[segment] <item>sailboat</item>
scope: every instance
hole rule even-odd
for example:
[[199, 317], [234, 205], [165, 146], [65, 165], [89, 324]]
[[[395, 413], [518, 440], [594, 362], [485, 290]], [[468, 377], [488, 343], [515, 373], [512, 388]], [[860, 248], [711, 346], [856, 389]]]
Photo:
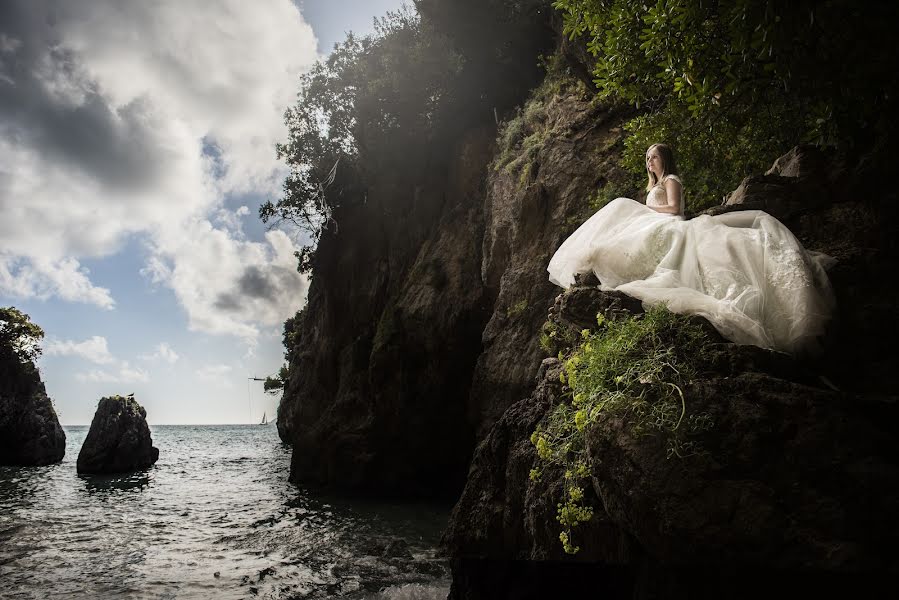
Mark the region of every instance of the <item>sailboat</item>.
[[268, 424], [266, 416], [266, 414], [264, 411], [263, 416], [260, 425], [266, 425]]

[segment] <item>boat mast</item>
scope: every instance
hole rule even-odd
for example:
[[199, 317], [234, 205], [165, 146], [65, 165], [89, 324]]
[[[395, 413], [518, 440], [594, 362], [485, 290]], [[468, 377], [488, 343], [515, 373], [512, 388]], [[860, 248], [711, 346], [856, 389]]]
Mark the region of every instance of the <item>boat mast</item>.
[[252, 416], [252, 404], [250, 394], [250, 381], [265, 381], [265, 378], [260, 378], [253, 376], [247, 378], [248, 382], [247, 384], [248, 394], [249, 419], [249, 423], [252, 424], [255, 422]]

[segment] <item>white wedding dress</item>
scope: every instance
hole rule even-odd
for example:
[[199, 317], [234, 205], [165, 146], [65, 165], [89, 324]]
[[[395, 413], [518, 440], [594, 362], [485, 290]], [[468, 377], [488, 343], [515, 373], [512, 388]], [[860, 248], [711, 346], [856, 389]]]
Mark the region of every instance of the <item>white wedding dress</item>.
[[737, 211], [715, 216], [702, 215], [687, 221], [680, 216], [656, 212], [648, 206], [667, 206], [664, 179], [647, 194], [647, 206], [627, 198], [617, 198], [588, 218], [558, 249], [548, 265], [549, 280], [565, 289], [572, 285], [576, 274], [594, 271], [604, 291], [617, 290], [643, 301], [645, 307], [663, 302], [674, 313], [700, 315], [710, 321], [723, 336], [739, 344], [751, 344], [792, 353], [815, 349], [834, 308], [833, 295], [825, 269], [835, 260], [826, 255], [805, 250], [785, 225], [766, 213], [758, 210]]

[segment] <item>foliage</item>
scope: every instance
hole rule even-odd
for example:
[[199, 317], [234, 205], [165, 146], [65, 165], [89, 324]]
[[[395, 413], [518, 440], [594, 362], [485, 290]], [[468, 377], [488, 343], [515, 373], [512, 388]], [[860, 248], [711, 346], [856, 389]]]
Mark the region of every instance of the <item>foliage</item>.
[[508, 307], [507, 312], [507, 317], [510, 318], [516, 317], [526, 311], [528, 307], [528, 302], [527, 298], [525, 298]]
[[626, 319], [607, 320], [599, 313], [597, 331], [583, 330], [581, 343], [565, 361], [561, 379], [569, 388], [571, 401], [558, 404], [531, 435], [541, 465], [531, 471], [531, 480], [539, 479], [546, 464], [564, 468], [564, 502], [559, 504], [557, 517], [563, 529], [560, 539], [566, 552], [575, 554], [579, 549], [573, 544], [572, 529], [591, 518], [593, 509], [585, 504], [584, 494], [591, 468], [587, 447], [587, 432], [594, 423], [611, 418], [624, 419], [636, 435], [662, 434], [666, 439], [669, 457], [683, 458], [702, 451], [695, 436], [713, 426], [709, 414], [688, 414], [683, 387], [696, 376], [706, 334], [700, 327], [686, 317], [669, 312], [664, 306], [657, 306], [644, 314]]
[[580, 340], [575, 330], [565, 327], [560, 328], [553, 320], [546, 320], [541, 328], [540, 343], [541, 348], [550, 356], [571, 348]]
[[312, 271], [315, 249], [323, 231], [335, 225], [335, 208], [365, 201], [365, 183], [367, 174], [389, 168], [401, 171], [404, 159], [415, 155], [415, 149], [432, 139], [440, 124], [451, 121], [445, 113], [452, 103], [446, 100], [453, 94], [452, 82], [462, 63], [444, 37], [423, 23], [413, 11], [405, 7], [376, 21], [375, 34], [360, 38], [350, 34], [342, 44], [336, 44], [333, 52], [302, 77], [296, 104], [285, 112], [288, 140], [276, 146], [278, 158], [284, 160], [290, 169], [281, 200], [264, 202], [258, 214], [264, 222], [276, 225], [286, 222], [305, 232], [311, 241], [298, 254], [300, 272]]
[[41, 355], [40, 341], [44, 335], [43, 330], [37, 325], [31, 322], [29, 315], [25, 314], [14, 307], [0, 307], [0, 353], [14, 357], [23, 363], [33, 362]]
[[892, 56], [892, 31], [896, 22], [895, 9], [882, 2], [861, 6], [849, 0], [777, 2], [757, 2], [753, 0], [660, 0], [643, 4], [626, 0], [556, 0], [553, 4], [563, 15], [565, 33], [573, 39], [582, 36], [595, 59], [593, 71], [600, 98], [623, 100], [646, 109], [646, 114], [628, 125], [633, 136], [628, 145], [628, 164], [636, 173], [644, 174], [643, 153], [650, 143], [665, 141], [674, 146], [693, 199], [691, 209], [714, 203], [749, 170], [757, 170], [790, 145], [801, 142], [846, 146], [863, 145], [891, 127], [897, 90], [892, 63], [882, 57]]
[[294, 316], [286, 319], [283, 328], [282, 343], [285, 349], [285, 359], [289, 361], [294, 350], [299, 347], [299, 332], [308, 304], [294, 314]]
[[275, 394], [283, 390], [287, 382], [289, 374], [288, 366], [285, 364], [280, 369], [277, 375], [266, 377], [263, 383], [263, 388], [266, 393]]
[[553, 137], [555, 122], [551, 117], [552, 110], [560, 97], [567, 93], [580, 94], [586, 96], [588, 92], [584, 83], [567, 73], [560, 53], [549, 56], [541, 56], [538, 62], [546, 74], [541, 84], [533, 90], [522, 108], [516, 109], [514, 113], [500, 124], [497, 139], [497, 148], [492, 165], [492, 170], [510, 174], [519, 173], [519, 187], [524, 187], [528, 179], [539, 152], [549, 138]]
[[638, 177], [645, 187], [645, 150], [659, 140], [669, 140], [676, 148], [679, 171], [685, 183], [684, 193], [687, 211], [696, 212], [723, 202], [726, 195], [737, 187], [743, 178], [753, 173], [764, 172], [784, 149], [800, 141], [791, 135], [791, 121], [788, 116], [768, 108], [759, 112], [743, 114], [740, 122], [735, 118], [720, 119], [716, 124], [707, 125], [704, 120], [692, 118], [682, 104], [674, 102], [654, 113], [641, 115], [628, 122], [625, 126], [630, 135], [626, 138], [623, 156], [623, 166]]
[[290, 365], [294, 360], [299, 348], [299, 333], [305, 313], [308, 304], [284, 322], [282, 342], [285, 349], [285, 353], [284, 357], [287, 362], [282, 366], [276, 375], [266, 377], [263, 384], [264, 391], [273, 394], [283, 390], [287, 384], [290, 374]]

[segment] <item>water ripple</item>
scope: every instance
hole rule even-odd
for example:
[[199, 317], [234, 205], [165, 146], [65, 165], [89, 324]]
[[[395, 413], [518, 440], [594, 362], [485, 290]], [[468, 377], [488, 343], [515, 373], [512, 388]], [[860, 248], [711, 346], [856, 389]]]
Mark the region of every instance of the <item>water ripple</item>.
[[415, 600], [447, 597], [447, 563], [436, 555], [436, 544], [449, 507], [384, 505], [317, 497], [288, 483], [289, 449], [280, 444], [274, 427], [246, 426], [157, 426], [153, 428], [154, 445], [160, 448], [160, 459], [151, 470], [124, 476], [78, 476], [75, 469], [76, 454], [88, 430], [84, 427], [67, 427], [67, 456], [61, 464], [30, 468], [0, 467], [0, 596], [13, 599], [62, 598], [262, 598], [279, 599], [336, 597]]

